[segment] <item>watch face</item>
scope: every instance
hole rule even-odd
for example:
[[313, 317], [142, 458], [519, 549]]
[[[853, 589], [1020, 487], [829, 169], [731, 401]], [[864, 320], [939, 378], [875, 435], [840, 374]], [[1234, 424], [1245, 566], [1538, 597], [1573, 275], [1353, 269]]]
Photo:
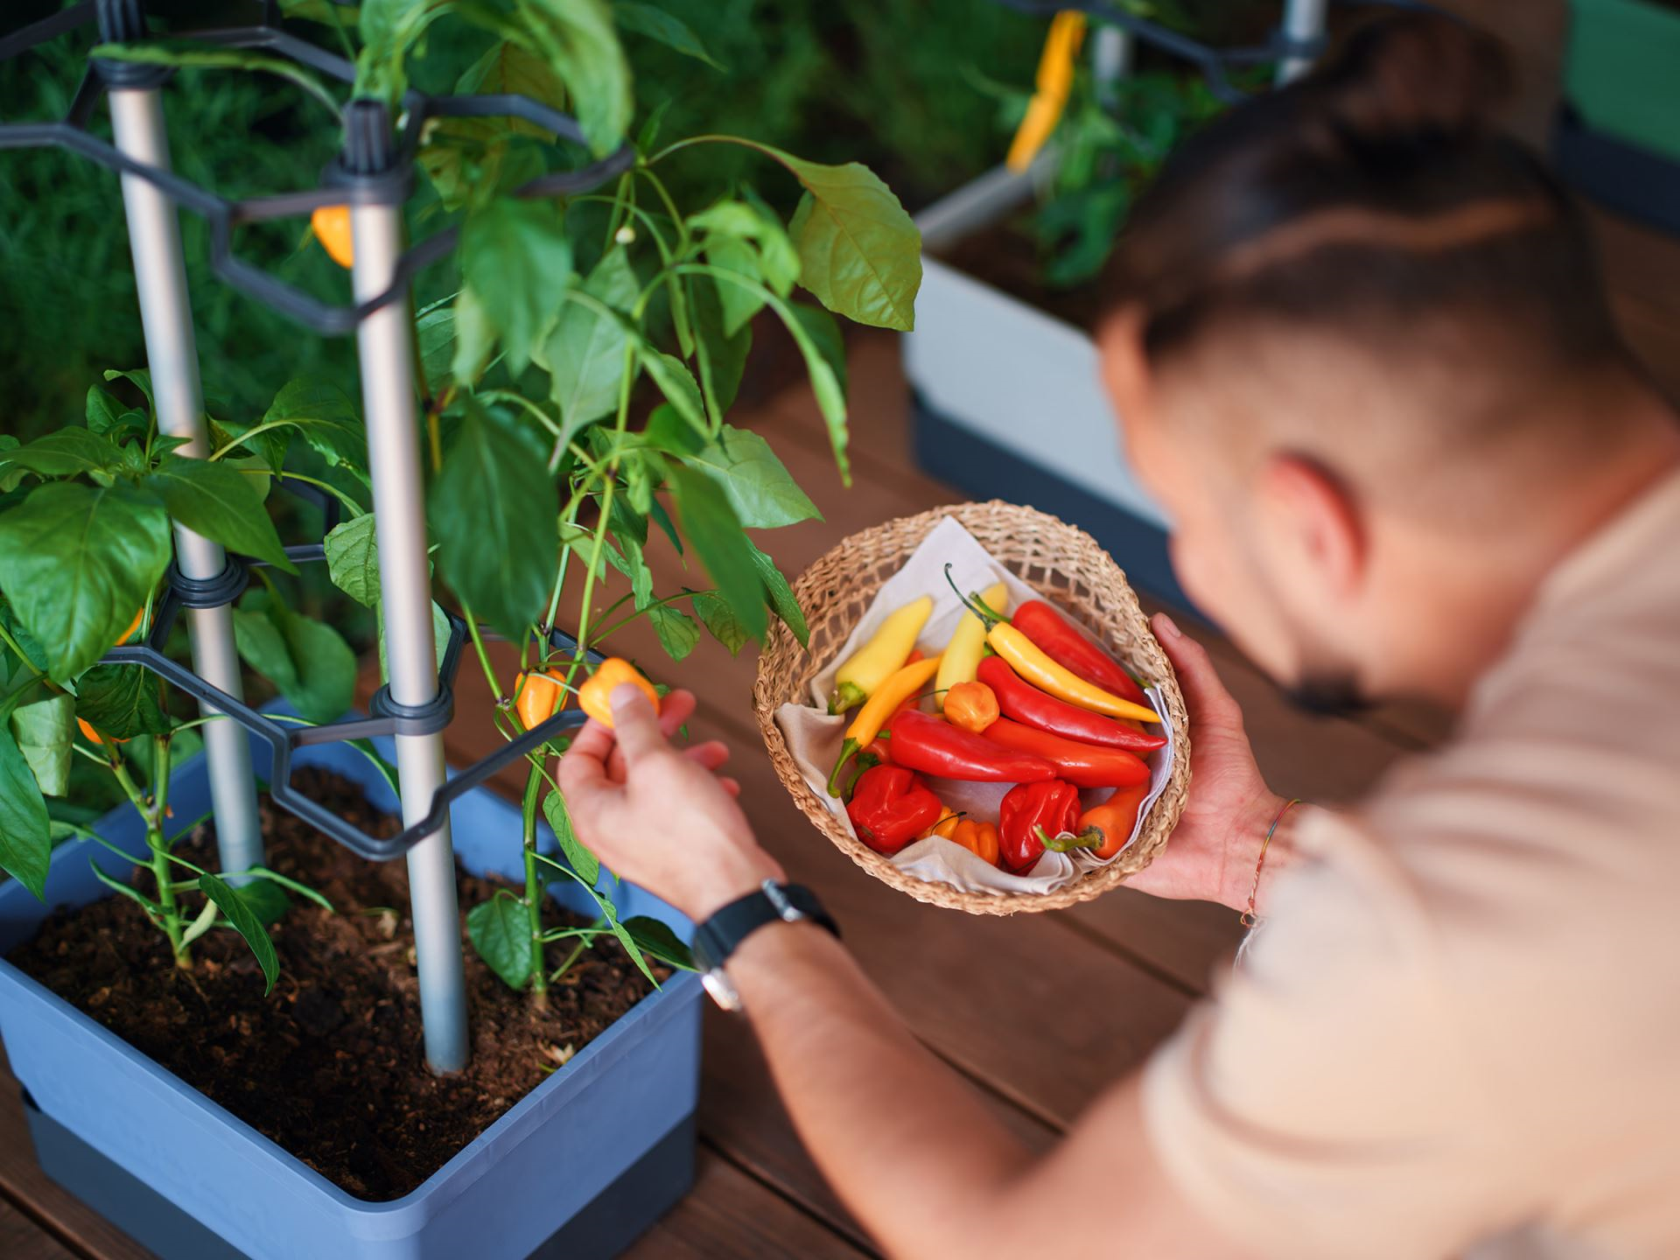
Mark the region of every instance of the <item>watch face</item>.
[[734, 1012], [741, 1009], [741, 1001], [737, 991], [721, 968], [705, 971], [701, 977], [702, 986], [722, 1010]]

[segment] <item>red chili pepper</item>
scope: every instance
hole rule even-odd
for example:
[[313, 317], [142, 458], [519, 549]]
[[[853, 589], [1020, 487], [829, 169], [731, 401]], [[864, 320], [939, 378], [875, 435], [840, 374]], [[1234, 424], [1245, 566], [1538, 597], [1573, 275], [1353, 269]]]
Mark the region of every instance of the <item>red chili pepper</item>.
[[978, 666], [979, 680], [991, 688], [1003, 715], [1031, 727], [1087, 743], [1119, 748], [1142, 755], [1165, 746], [1167, 740], [1162, 736], [1148, 733], [1113, 718], [1078, 707], [1040, 690], [1019, 677], [1004, 660], [996, 656], [983, 659]]
[[1054, 766], [1058, 777], [1084, 788], [1132, 786], [1149, 780], [1149, 768], [1135, 755], [1122, 749], [1102, 747], [1079, 742], [1001, 718], [988, 727], [981, 738], [1003, 748], [1044, 758]]
[[980, 736], [912, 708], [897, 713], [888, 724], [889, 746], [893, 764], [939, 777], [967, 781], [1026, 783], [1055, 778], [1056, 771], [1051, 761], [1032, 753], [1010, 751]]
[[1076, 848], [1093, 848], [1102, 841], [1102, 832], [1095, 830], [1078, 833], [1081, 805], [1077, 788], [1069, 782], [1053, 779], [1048, 781], [1020, 784], [1005, 795], [1000, 805], [1001, 861], [1005, 868], [1016, 874], [1024, 873], [1036, 864], [1046, 848], [1064, 852]]
[[866, 770], [858, 779], [847, 812], [861, 839], [872, 849], [886, 855], [893, 855], [938, 820], [944, 810], [942, 803], [911, 770], [896, 766], [880, 765]]
[[1140, 704], [1149, 704], [1148, 699], [1136, 681], [1101, 649], [1087, 639], [1079, 629], [1058, 610], [1043, 600], [1033, 600], [1020, 605], [1010, 616], [1011, 623], [1052, 659], [1086, 680], [1119, 697]]

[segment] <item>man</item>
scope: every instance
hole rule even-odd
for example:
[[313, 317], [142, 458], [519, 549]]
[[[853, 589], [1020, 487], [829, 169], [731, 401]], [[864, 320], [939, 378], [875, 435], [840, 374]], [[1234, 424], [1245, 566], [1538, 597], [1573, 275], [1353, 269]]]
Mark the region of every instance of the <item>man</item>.
[[[1191, 796], [1168, 848], [1135, 886], [1259, 911], [1263, 924], [1240, 966], [1144, 1069], [1100, 1097], [1056, 1150], [1033, 1159], [908, 1031], [838, 942], [812, 922], [774, 923], [745, 935], [725, 964], [803, 1139], [850, 1208], [893, 1255], [1359, 1257], [1680, 1255], [1680, 966], [1668, 903], [1680, 888], [1680, 428], [1612, 331], [1582, 219], [1531, 158], [1488, 128], [1505, 71], [1495, 45], [1441, 18], [1405, 18], [1364, 33], [1325, 71], [1235, 112], [1190, 142], [1140, 204], [1121, 246], [1120, 304], [1101, 334], [1103, 365], [1133, 465], [1174, 521], [1174, 561], [1187, 590], [1258, 663], [1314, 704], [1418, 693], [1461, 711], [1453, 744], [1403, 767], [1352, 812], [1287, 806], [1261, 782], [1236, 707], [1200, 650], [1164, 615], [1154, 625], [1188, 698], [1195, 745]], [[694, 705], [677, 692], [657, 722], [643, 699], [621, 688], [613, 731], [589, 726], [561, 767], [578, 831], [607, 864], [700, 920], [783, 875], [717, 779], [718, 747], [677, 754], [666, 741]]]

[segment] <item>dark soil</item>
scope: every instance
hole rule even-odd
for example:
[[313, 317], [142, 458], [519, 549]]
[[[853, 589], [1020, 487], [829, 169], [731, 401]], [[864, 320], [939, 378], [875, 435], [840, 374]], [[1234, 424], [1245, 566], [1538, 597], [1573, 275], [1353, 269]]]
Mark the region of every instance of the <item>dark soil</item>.
[[[371, 863], [355, 856], [264, 799], [261, 808], [271, 867], [321, 891], [338, 910], [333, 914], [300, 899], [271, 931], [283, 970], [272, 995], [264, 998], [262, 974], [246, 944], [230, 931], [214, 931], [194, 943], [191, 973], [173, 966], [164, 936], [131, 900], [113, 895], [83, 909], [56, 912], [10, 961], [358, 1198], [382, 1202], [407, 1194], [647, 993], [652, 988], [615, 942], [585, 952], [551, 993], [546, 1013], [507, 987], [465, 946], [473, 1054], [464, 1073], [439, 1078], [424, 1066], [405, 862]], [[301, 789], [356, 825], [393, 835], [396, 821], [375, 812], [354, 783], [328, 772], [305, 768], [296, 775]], [[466, 909], [490, 897], [496, 884], [458, 872], [463, 925]], [[213, 855], [213, 830], [205, 825], [181, 845], [180, 854], [203, 864]], [[549, 916], [559, 925], [564, 913], [550, 903]]]
[[1050, 286], [1044, 278], [1044, 262], [1029, 228], [1016, 220], [1006, 220], [977, 230], [937, 252], [941, 259], [957, 269], [1043, 311], [1088, 332], [1094, 331], [1102, 313], [1115, 302], [1115, 283], [1101, 274], [1074, 287]]

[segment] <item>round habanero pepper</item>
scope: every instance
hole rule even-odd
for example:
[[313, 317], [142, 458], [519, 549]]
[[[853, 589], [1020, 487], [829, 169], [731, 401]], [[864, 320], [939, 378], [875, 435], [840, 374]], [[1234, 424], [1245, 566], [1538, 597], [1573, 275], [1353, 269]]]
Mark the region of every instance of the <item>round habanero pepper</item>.
[[982, 738], [1001, 747], [1042, 757], [1056, 767], [1059, 777], [1083, 788], [1126, 787], [1149, 781], [1149, 769], [1137, 756], [1123, 749], [1084, 744], [1052, 733], [1001, 718], [988, 727]]
[[916, 774], [899, 766], [879, 765], [866, 770], [858, 779], [847, 813], [860, 838], [870, 849], [888, 856], [896, 853], [938, 820], [945, 807]]
[[631, 664], [622, 658], [612, 657], [603, 662], [594, 673], [578, 690], [579, 705], [587, 715], [611, 729], [613, 725], [610, 696], [619, 685], [633, 684], [646, 695], [657, 714], [660, 708], [660, 697], [653, 685]]
[[528, 731], [550, 718], [567, 703], [564, 672], [552, 669], [539, 673], [519, 673], [515, 679], [514, 692], [515, 708], [524, 729]]
[[997, 866], [1000, 855], [1000, 833], [996, 824], [963, 818], [956, 825], [947, 838], [972, 852], [990, 865]]
[[946, 693], [943, 704], [943, 712], [946, 719], [962, 729], [975, 733], [981, 733], [1000, 717], [999, 701], [992, 688], [982, 682], [970, 681], [957, 684]]
[[979, 680], [992, 688], [1003, 716], [1031, 727], [1085, 743], [1123, 749], [1141, 756], [1165, 746], [1167, 740], [1161, 735], [1143, 732], [1139, 726], [1124, 719], [1114, 719], [1068, 703], [1039, 690], [1019, 677], [1001, 657], [983, 659], [979, 667]]
[[1008, 871], [1018, 874], [1025, 873], [1035, 865], [1046, 849], [1064, 852], [1077, 848], [1094, 848], [1100, 843], [1101, 833], [1095, 831], [1077, 832], [1081, 809], [1078, 789], [1066, 781], [1052, 779], [1047, 781], [1020, 784], [1005, 795], [1000, 805], [1000, 838], [1002, 865]]

